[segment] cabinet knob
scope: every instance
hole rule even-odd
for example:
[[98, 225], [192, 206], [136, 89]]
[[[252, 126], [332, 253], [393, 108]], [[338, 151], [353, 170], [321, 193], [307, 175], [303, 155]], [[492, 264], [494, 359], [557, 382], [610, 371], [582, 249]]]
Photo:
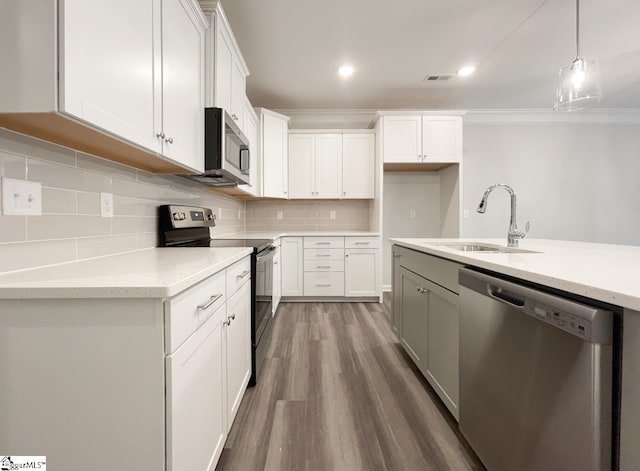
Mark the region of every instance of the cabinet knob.
[[231, 322], [228, 318], [227, 320], [223, 321], [223, 325], [229, 326]]
[[174, 141], [172, 137], [168, 137], [170, 138], [166, 138], [165, 141], [166, 142], [170, 144], [172, 144]]
[[235, 320], [236, 316], [235, 313], [229, 316], [231, 320]]
[[426, 289], [421, 287], [417, 287], [417, 292], [421, 294], [425, 294], [427, 291]]
[[159, 132], [161, 133], [156, 133], [156, 137], [161, 138], [159, 139], [164, 139], [165, 137], [165, 133], [163, 132]]
[[349, 256], [349, 254], [345, 254], [345, 257], [348, 258]]

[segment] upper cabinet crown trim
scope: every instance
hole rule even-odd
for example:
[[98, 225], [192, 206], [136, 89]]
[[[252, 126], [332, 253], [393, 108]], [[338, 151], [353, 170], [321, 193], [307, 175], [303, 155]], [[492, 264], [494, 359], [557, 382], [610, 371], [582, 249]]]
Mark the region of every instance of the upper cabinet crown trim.
[[377, 116], [409, 116], [407, 115], [416, 116], [463, 116], [468, 112], [465, 110], [381, 110], [377, 111]]
[[269, 115], [276, 118], [285, 120], [289, 122], [291, 118], [290, 117], [271, 110], [265, 108], [259, 107], [255, 107], [257, 108], [253, 108], [258, 115], [262, 114]]
[[290, 129], [288, 134], [376, 134], [375, 129], [354, 129], [350, 128], [346, 129], [339, 128], [331, 129], [308, 129], [304, 128], [302, 129]]
[[194, 20], [198, 21], [198, 25], [204, 31], [209, 27], [209, 23], [205, 16], [203, 11], [196, 2], [188, 1], [180, 1], [191, 14]]
[[235, 55], [239, 59], [239, 63], [242, 68], [245, 76], [251, 75], [250, 74], [248, 67], [243, 56], [225, 12], [220, 1], [218, 0], [198, 0], [202, 11], [206, 13], [215, 13], [222, 23], [228, 34], [231, 42], [231, 46]]

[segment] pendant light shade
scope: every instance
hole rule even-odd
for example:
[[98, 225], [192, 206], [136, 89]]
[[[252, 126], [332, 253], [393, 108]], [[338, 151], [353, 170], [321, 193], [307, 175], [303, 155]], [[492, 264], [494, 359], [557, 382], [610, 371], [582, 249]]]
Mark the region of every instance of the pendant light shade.
[[557, 111], [573, 111], [582, 109], [596, 104], [600, 102], [602, 98], [602, 90], [600, 81], [599, 67], [596, 61], [581, 59], [580, 52], [579, 0], [576, 0], [576, 44], [577, 56], [570, 66], [561, 69], [559, 73], [554, 108]]

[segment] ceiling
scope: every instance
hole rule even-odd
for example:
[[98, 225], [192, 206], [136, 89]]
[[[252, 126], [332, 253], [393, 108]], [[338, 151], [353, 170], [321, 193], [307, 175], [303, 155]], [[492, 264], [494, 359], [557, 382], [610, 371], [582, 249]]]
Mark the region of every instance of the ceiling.
[[[567, 65], [575, 58], [575, 2], [570, 0], [288, 0], [221, 0], [251, 74], [247, 81], [247, 93], [253, 105], [277, 109], [387, 109], [410, 108], [451, 109], [552, 108], [558, 69]], [[640, 108], [640, 0], [581, 0], [582, 56], [600, 62], [604, 96], [600, 108]], [[425, 82], [426, 75], [451, 74], [466, 63], [477, 64], [476, 74], [465, 78], [455, 77], [445, 82]], [[357, 69], [348, 81], [338, 78], [337, 68], [348, 61]]]

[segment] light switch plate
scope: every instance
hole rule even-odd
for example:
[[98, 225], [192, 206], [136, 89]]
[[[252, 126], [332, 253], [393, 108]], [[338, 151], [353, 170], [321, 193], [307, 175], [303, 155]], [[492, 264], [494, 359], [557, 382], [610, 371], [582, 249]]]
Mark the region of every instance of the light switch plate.
[[100, 192], [101, 206], [101, 217], [106, 218], [112, 218], [114, 214], [113, 205], [113, 194], [104, 192]]
[[277, 211], [277, 219], [281, 220], [282, 218], [283, 220], [283, 211]]
[[416, 219], [416, 210], [413, 209], [409, 211], [409, 215], [410, 219]]
[[335, 220], [336, 216], [336, 212], [334, 211], [330, 211], [330, 218], [331, 220]]
[[468, 209], [464, 209], [466, 210], [463, 210], [463, 218], [465, 219], [469, 219], [470, 215], [470, 213]]
[[4, 215], [26, 215], [30, 216], [42, 214], [42, 194], [41, 183], [37, 182], [7, 178], [2, 178], [2, 209]]

